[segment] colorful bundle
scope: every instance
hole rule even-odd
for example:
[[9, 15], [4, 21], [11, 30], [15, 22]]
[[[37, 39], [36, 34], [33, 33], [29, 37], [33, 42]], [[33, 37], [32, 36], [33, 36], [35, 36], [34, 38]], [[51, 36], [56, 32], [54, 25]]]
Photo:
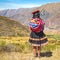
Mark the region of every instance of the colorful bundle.
[[44, 21], [43, 23], [42, 19], [36, 18], [32, 18], [30, 21], [29, 26], [30, 24], [30, 30], [36, 32], [38, 32], [42, 31], [44, 26]]

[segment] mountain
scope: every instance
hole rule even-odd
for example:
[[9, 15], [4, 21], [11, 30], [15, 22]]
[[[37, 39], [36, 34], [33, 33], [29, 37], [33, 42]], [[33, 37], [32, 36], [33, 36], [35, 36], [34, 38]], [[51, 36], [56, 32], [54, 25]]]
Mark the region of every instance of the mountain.
[[49, 32], [51, 34], [52, 33], [56, 34], [60, 34], [60, 13], [57, 14], [51, 18], [47, 20], [45, 20], [45, 32]]
[[[34, 11], [34, 10], [40, 10], [40, 16], [44, 21], [47, 22], [46, 24], [46, 26], [48, 26], [50, 29], [53, 25], [56, 25], [59, 26], [60, 24], [57, 23], [60, 22], [60, 16], [59, 19], [57, 20], [57, 18], [55, 18], [57, 16], [58, 17], [60, 13], [60, 2], [59, 3], [48, 3], [48, 4], [43, 5], [39, 7], [34, 7], [34, 8], [19, 8], [19, 9], [7, 9], [7, 10], [0, 10], [0, 14], [1, 16], [6, 16], [6, 17], [9, 17], [10, 19], [13, 19], [23, 24], [23, 25], [28, 25], [29, 22], [31, 17], [32, 17], [32, 14], [31, 13], [32, 11]], [[50, 23], [53, 23], [51, 22], [53, 20], [54, 23], [53, 25], [51, 24]], [[47, 24], [49, 20], [49, 24]], [[50, 24], [51, 26], [48, 25]], [[56, 29], [55, 27], [54, 29]]]
[[27, 27], [24, 26], [20, 23], [16, 21], [10, 19], [6, 17], [0, 16], [0, 36], [28, 36], [29, 34], [29, 29], [28, 31]]
[[53, 17], [45, 21], [46, 22], [46, 26], [47, 26], [52, 29], [56, 29], [54, 30], [59, 29], [60, 29], [60, 13], [57, 14]]
[[0, 11], [0, 15], [3, 16], [5, 16], [18, 21], [19, 22], [21, 22], [23, 24], [28, 24], [29, 20], [29, 18], [33, 17], [31, 15], [31, 11], [36, 8], [31, 9], [29, 8], [20, 8], [18, 9], [9, 9]]

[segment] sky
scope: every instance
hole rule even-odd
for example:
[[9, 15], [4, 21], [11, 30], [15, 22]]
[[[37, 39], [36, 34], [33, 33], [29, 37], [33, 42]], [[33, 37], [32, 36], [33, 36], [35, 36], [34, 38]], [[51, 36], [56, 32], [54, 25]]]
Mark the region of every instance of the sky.
[[0, 0], [0, 10], [7, 9], [14, 9], [23, 8], [27, 8], [38, 7], [45, 4], [49, 3], [53, 3], [60, 2], [60, 0]]

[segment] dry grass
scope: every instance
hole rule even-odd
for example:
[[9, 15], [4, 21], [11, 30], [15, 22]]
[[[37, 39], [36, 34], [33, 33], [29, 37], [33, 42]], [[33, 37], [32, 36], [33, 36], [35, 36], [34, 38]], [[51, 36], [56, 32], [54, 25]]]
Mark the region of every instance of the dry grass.
[[[17, 51], [17, 52], [13, 51], [12, 52], [6, 52], [5, 51], [3, 52], [4, 51], [0, 52], [0, 60], [60, 60], [60, 43], [59, 44], [54, 40], [55, 39], [50, 37], [50, 38], [48, 38], [50, 43], [46, 46], [42, 48], [42, 51], [41, 51], [41, 58], [35, 58], [33, 56], [32, 50], [29, 52], [29, 49], [27, 49], [28, 47], [31, 49], [31, 47], [30, 47], [25, 43], [28, 42], [29, 39], [29, 37], [4, 37], [2, 36], [2, 37], [0, 37], [0, 46], [2, 46], [2, 45], [4, 46], [10, 44], [10, 43], [14, 43], [14, 44], [21, 44], [18, 46], [23, 45], [23, 46], [21, 46], [21, 48], [25, 48], [25, 49], [23, 49], [24, 50], [22, 53]], [[2, 42], [5, 42], [5, 43], [2, 43]], [[57, 44], [55, 45], [55, 44]], [[54, 47], [54, 46], [56, 46]], [[55, 48], [55, 47], [57, 47]], [[49, 49], [51, 49], [49, 50]], [[26, 52], [28, 52], [26, 53]], [[18, 49], [18, 48], [17, 48]], [[53, 49], [54, 48], [54, 49]], [[44, 49], [44, 50], [43, 50]], [[43, 55], [42, 54], [43, 54]]]
[[16, 52], [9, 52], [11, 53], [3, 52], [5, 53], [1, 52], [0, 55], [0, 60], [60, 60], [60, 49], [56, 49], [58, 50], [52, 51], [53, 52], [52, 56], [48, 57], [46, 56], [39, 58], [34, 58], [32, 53], [27, 53], [27, 54]]

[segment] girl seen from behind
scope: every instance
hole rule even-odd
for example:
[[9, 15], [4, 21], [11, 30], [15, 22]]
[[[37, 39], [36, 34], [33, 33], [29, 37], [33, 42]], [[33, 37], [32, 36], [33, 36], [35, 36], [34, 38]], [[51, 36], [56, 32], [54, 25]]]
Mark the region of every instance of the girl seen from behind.
[[44, 29], [45, 22], [40, 18], [40, 12], [41, 11], [37, 10], [33, 12], [32, 11], [32, 15], [33, 15], [31, 20], [30, 21], [29, 25], [30, 27], [31, 33], [30, 34], [29, 43], [32, 45], [33, 49], [34, 57], [40, 57], [41, 47], [41, 46], [45, 46], [48, 42], [47, 38], [43, 31]]

